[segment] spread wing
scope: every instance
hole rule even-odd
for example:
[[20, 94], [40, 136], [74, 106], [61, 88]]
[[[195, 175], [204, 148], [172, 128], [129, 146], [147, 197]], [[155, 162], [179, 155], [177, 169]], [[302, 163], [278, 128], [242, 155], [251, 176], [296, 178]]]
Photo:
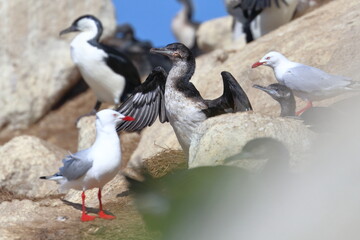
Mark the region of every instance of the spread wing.
[[289, 69], [283, 76], [284, 85], [285, 85], [291, 89], [296, 91], [300, 91], [308, 93], [320, 91], [326, 91], [340, 88], [345, 87], [351, 84], [353, 82], [349, 79], [341, 76], [332, 75], [325, 72], [319, 69], [309, 66], [300, 64], [301, 65]]
[[167, 75], [166, 71], [161, 67], [156, 67], [149, 75], [143, 84], [142, 84], [135, 89], [133, 94], [116, 110], [122, 114], [132, 116], [136, 121], [124, 121], [117, 125], [117, 131], [125, 130], [126, 131], [139, 131], [148, 126], [152, 125], [158, 116], [161, 123], [168, 121], [166, 114], [164, 94]]
[[89, 152], [89, 149], [85, 149], [74, 154], [71, 154], [67, 156], [63, 159], [63, 163], [64, 165], [59, 170], [60, 175], [64, 176], [69, 181], [77, 179], [81, 177], [92, 167], [93, 161], [87, 157]]
[[208, 107], [208, 109], [203, 110], [207, 117], [210, 117], [218, 115], [229, 112], [236, 112], [249, 111], [253, 109], [245, 91], [241, 87], [233, 76], [228, 72], [224, 71], [220, 73], [222, 74], [224, 88], [223, 95], [216, 99], [212, 100], [204, 100]]
[[136, 68], [129, 58], [127, 58], [124, 54], [109, 46], [102, 44], [98, 44], [106, 51], [107, 55], [106, 59], [105, 60], [107, 64], [114, 72], [119, 74], [123, 76], [126, 80], [126, 84], [125, 86], [124, 93], [131, 93], [135, 88], [141, 84], [140, 77], [138, 72]]

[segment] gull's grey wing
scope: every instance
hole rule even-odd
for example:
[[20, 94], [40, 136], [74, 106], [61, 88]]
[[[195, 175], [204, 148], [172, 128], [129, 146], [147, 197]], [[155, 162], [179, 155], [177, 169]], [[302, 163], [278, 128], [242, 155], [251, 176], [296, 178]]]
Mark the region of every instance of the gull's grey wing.
[[299, 66], [291, 68], [283, 75], [283, 84], [291, 89], [296, 91], [300, 91], [309, 93], [314, 92], [335, 89], [348, 86], [352, 83], [351, 79], [346, 78], [341, 76], [332, 75], [325, 72], [319, 69], [310, 66], [299, 64]]
[[88, 157], [89, 149], [86, 149], [70, 155], [63, 159], [63, 163], [64, 165], [59, 170], [60, 175], [64, 176], [69, 181], [77, 179], [81, 177], [92, 167], [93, 162], [90, 158], [89, 160]]
[[117, 110], [119, 113], [135, 118], [135, 121], [123, 121], [119, 123], [117, 127], [117, 131], [125, 130], [126, 131], [139, 131], [148, 126], [152, 126], [158, 115], [161, 123], [168, 121], [166, 114], [164, 93], [167, 74], [162, 67], [156, 67], [149, 75], [143, 84], [142, 84], [135, 89], [133, 93]]
[[233, 76], [229, 72], [223, 71], [221, 73], [223, 80], [223, 95], [216, 99], [212, 100], [204, 100], [208, 108], [202, 111], [209, 117], [215, 116], [221, 114], [229, 112], [238, 112], [249, 111], [253, 109], [247, 95]]

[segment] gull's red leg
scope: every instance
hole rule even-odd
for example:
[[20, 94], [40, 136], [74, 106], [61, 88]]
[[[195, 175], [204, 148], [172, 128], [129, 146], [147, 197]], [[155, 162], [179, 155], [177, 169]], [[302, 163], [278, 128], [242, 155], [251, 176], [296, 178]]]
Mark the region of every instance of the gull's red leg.
[[299, 116], [300, 115], [313, 106], [311, 101], [308, 101], [306, 106], [302, 109], [296, 112], [296, 116]]
[[81, 221], [85, 222], [86, 221], [92, 221], [97, 217], [95, 216], [91, 216], [87, 214], [86, 213], [85, 200], [86, 196], [85, 195], [85, 191], [83, 191], [82, 194], [82, 212]]
[[112, 220], [111, 219], [117, 218], [115, 216], [106, 214], [105, 213], [103, 210], [101, 198], [102, 197], [101, 195], [101, 191], [100, 187], [98, 192], [99, 206], [99, 212], [98, 214], [100, 218]]

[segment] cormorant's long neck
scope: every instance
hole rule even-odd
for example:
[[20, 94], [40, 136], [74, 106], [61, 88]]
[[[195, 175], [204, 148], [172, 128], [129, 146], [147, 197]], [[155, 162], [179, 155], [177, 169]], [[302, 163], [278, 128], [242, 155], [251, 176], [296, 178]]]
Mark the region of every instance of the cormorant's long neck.
[[282, 117], [291, 116], [295, 116], [296, 104], [294, 96], [292, 94], [291, 98], [285, 100], [279, 101], [281, 108], [281, 112], [280, 116]]
[[185, 14], [187, 18], [190, 22], [192, 21], [193, 11], [193, 6], [191, 0], [185, 0], [183, 1]]
[[182, 89], [187, 86], [195, 70], [195, 60], [196, 59], [191, 56], [186, 60], [181, 60], [173, 62], [173, 65], [171, 69], [167, 78], [167, 82], [166, 83], [167, 87], [175, 87], [178, 89]]

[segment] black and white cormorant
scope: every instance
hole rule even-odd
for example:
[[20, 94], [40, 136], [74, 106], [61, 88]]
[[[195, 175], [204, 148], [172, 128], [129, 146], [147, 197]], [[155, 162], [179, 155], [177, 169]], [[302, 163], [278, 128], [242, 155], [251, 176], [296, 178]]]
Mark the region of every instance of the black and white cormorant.
[[190, 49], [195, 56], [201, 55], [201, 51], [198, 47], [197, 42], [197, 38], [196, 34], [200, 24], [193, 20], [193, 4], [192, 0], [176, 0], [183, 5], [182, 9], [178, 12], [172, 20], [171, 27], [173, 33], [178, 41], [182, 43]]
[[138, 131], [147, 126], [151, 125], [160, 114], [160, 122], [169, 121], [173, 128], [180, 144], [187, 156], [192, 136], [197, 126], [208, 118], [225, 113], [253, 110], [246, 94], [231, 74], [225, 71], [221, 73], [223, 79], [224, 91], [222, 96], [213, 100], [206, 100], [202, 98], [199, 92], [190, 81], [195, 69], [195, 59], [192, 53], [184, 44], [178, 43], [172, 43], [163, 48], [153, 48], [151, 52], [167, 56], [171, 60], [173, 65], [167, 77], [165, 71], [160, 68], [155, 68], [146, 81], [134, 91], [133, 95], [125, 102], [117, 110], [124, 114], [130, 115], [139, 120], [135, 120], [132, 124], [122, 123], [118, 126], [118, 130]]
[[73, 40], [71, 43], [71, 57], [86, 82], [95, 93], [97, 101], [93, 112], [96, 112], [100, 107], [102, 102], [107, 102], [117, 105], [126, 99], [127, 95], [131, 93], [135, 87], [141, 84], [139, 75], [135, 67], [129, 59], [123, 54], [113, 48], [99, 42], [103, 29], [101, 22], [95, 17], [91, 15], [85, 15], [76, 19], [69, 28], [64, 29], [59, 33], [62, 35], [71, 32], [80, 32]]
[[241, 0], [237, 1], [231, 0], [224, 0], [228, 11], [234, 18], [233, 29], [234, 39], [236, 39], [245, 33], [246, 42], [250, 42], [288, 22], [292, 19], [298, 3], [298, 0]]
[[[233, 234], [230, 238], [222, 237], [227, 235], [230, 226], [239, 228], [239, 222], [246, 224], [248, 218], [242, 213], [250, 207], [252, 202], [259, 200], [262, 206], [270, 207], [268, 196], [272, 199], [280, 192], [286, 190], [291, 176], [289, 172], [289, 153], [284, 144], [277, 140], [270, 138], [257, 138], [246, 143], [236, 160], [267, 161], [263, 168], [258, 172], [254, 173], [238, 167], [230, 166], [208, 166], [176, 171], [156, 179], [145, 173], [145, 181], [139, 181], [127, 176], [125, 177], [129, 183], [129, 192], [135, 196], [135, 204], [148, 227], [152, 230], [156, 230], [162, 233], [162, 239], [234, 239]], [[214, 227], [215, 235], [208, 229]], [[223, 221], [228, 218], [234, 221]], [[253, 209], [258, 209], [258, 205]]]

